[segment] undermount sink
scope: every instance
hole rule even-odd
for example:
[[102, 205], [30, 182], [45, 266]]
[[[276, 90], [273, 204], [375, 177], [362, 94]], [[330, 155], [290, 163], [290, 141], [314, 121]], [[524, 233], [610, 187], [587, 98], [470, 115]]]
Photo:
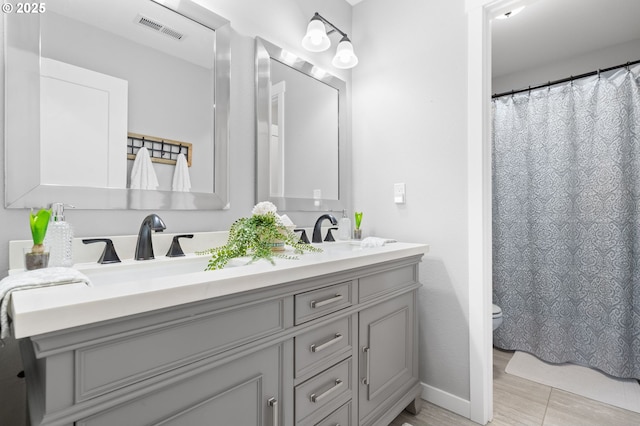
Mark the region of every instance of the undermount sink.
[[[202, 255], [188, 254], [183, 257], [171, 257], [160, 256], [150, 260], [138, 261], [131, 259], [124, 260], [120, 263], [108, 264], [87, 263], [74, 265], [74, 268], [86, 275], [90, 280], [93, 286], [103, 286], [113, 283], [133, 281], [176, 276], [180, 275], [205, 271], [210, 258], [210, 255]], [[363, 250], [359, 241], [340, 241], [312, 244], [323, 251], [316, 253], [294, 254], [292, 249], [288, 249], [284, 254], [302, 258], [306, 256], [328, 255], [333, 256], [349, 252]], [[226, 268], [243, 266], [250, 262], [250, 257], [230, 259]], [[263, 262], [263, 259], [256, 262]], [[216, 271], [209, 271], [210, 274]]]
[[[92, 285], [97, 286], [105, 285], [110, 283], [166, 277], [196, 272], [204, 271], [211, 256], [190, 254], [183, 257], [175, 257], [171, 258], [162, 256], [152, 260], [138, 261], [130, 259], [122, 261], [121, 263], [107, 264], [77, 264], [73, 267], [86, 275], [91, 281]], [[240, 266], [240, 261], [229, 265], [230, 266]]]
[[321, 243], [313, 243], [312, 245], [319, 248], [324, 252], [329, 253], [350, 252], [355, 251], [362, 250], [361, 241], [356, 241], [348, 240], [346, 241], [325, 242]]

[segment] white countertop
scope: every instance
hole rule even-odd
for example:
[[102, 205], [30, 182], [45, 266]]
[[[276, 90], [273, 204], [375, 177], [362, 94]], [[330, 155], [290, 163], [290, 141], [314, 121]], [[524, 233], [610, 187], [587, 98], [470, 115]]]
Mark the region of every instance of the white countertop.
[[[262, 259], [251, 264], [214, 271], [190, 272], [157, 277], [147, 276], [137, 279], [100, 279], [99, 274], [111, 267], [116, 270], [112, 265], [83, 264], [75, 266], [91, 278], [91, 272], [98, 272], [93, 286], [77, 283], [13, 292], [10, 313], [13, 320], [13, 330], [15, 338], [21, 338], [164, 308], [258, 289], [289, 282], [342, 271], [405, 257], [424, 254], [428, 251], [428, 245], [407, 243], [392, 243], [381, 247], [365, 248], [345, 242], [323, 244], [324, 252], [299, 255], [297, 260], [275, 259], [275, 266]], [[152, 262], [165, 269], [173, 262], [192, 262], [200, 268], [207, 263], [208, 256], [187, 255], [186, 258], [171, 259], [162, 257], [144, 262], [144, 267], [149, 268]], [[116, 268], [134, 268], [142, 263], [129, 260], [122, 263]], [[244, 263], [241, 259], [235, 259], [235, 264]]]

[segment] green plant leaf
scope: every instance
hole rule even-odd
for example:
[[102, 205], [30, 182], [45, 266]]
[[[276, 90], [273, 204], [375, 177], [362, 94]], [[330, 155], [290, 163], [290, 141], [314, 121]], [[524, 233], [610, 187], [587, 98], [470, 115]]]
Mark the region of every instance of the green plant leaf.
[[44, 240], [52, 211], [49, 209], [40, 209], [34, 216], [33, 209], [30, 213], [30, 226], [34, 245], [41, 245]]
[[274, 258], [292, 259], [298, 258], [289, 254], [273, 252], [272, 243], [278, 240], [293, 248], [295, 254], [301, 254], [306, 251], [313, 252], [320, 252], [319, 248], [306, 244], [299, 244], [297, 234], [281, 224], [275, 213], [271, 212], [265, 214], [255, 214], [250, 217], [238, 219], [231, 225], [227, 243], [223, 246], [210, 249], [201, 252], [197, 254], [212, 254], [206, 270], [212, 270], [224, 268], [232, 258], [245, 257], [250, 257], [248, 263], [263, 259], [275, 264]]
[[361, 224], [363, 213], [361, 212], [355, 212], [355, 228], [358, 229], [359, 229]]

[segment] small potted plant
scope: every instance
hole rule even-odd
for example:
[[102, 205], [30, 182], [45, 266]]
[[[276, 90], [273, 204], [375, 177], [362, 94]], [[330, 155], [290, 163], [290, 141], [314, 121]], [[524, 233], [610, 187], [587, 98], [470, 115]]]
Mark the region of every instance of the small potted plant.
[[48, 266], [49, 256], [49, 252], [45, 250], [44, 241], [50, 218], [52, 211], [49, 209], [40, 209], [35, 215], [32, 210], [30, 213], [30, 225], [33, 243], [31, 250], [25, 249], [25, 269], [30, 270], [45, 268]]
[[361, 212], [355, 212], [355, 224], [354, 235], [354, 239], [359, 240], [362, 238], [362, 231], [360, 228], [363, 213]]
[[244, 217], [235, 221], [230, 228], [227, 243], [223, 246], [209, 249], [198, 254], [210, 254], [211, 258], [206, 270], [222, 269], [232, 258], [251, 256], [249, 263], [263, 258], [274, 264], [274, 257], [288, 259], [297, 259], [295, 255], [286, 254], [284, 250], [286, 245], [294, 248], [294, 254], [301, 254], [306, 251], [317, 252], [321, 250], [308, 244], [300, 243], [298, 237], [292, 230], [293, 226], [288, 226], [284, 224], [280, 216], [276, 214], [277, 208], [272, 202], [262, 202], [254, 206], [251, 217]]

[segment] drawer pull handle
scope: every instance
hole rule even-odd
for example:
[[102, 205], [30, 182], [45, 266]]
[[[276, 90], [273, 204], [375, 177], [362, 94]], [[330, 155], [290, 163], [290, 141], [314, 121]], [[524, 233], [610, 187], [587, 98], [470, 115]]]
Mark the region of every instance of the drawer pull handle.
[[311, 402], [315, 403], [319, 402], [326, 397], [337, 390], [338, 389], [343, 385], [343, 381], [339, 379], [335, 379], [335, 385], [326, 391], [319, 395], [313, 394], [310, 397]]
[[272, 408], [272, 426], [279, 426], [278, 420], [278, 403], [277, 399], [272, 397], [266, 402], [268, 402], [268, 406]]
[[368, 347], [363, 347], [363, 352], [365, 356], [365, 376], [362, 380], [363, 385], [369, 385], [370, 383], [370, 348]]
[[335, 337], [328, 341], [322, 344], [318, 345], [312, 344], [310, 347], [311, 352], [319, 352], [325, 349], [342, 340], [343, 336], [341, 333], [335, 333]]
[[310, 302], [311, 308], [317, 308], [325, 306], [330, 304], [335, 303], [343, 299], [343, 297], [341, 294], [337, 294], [333, 297], [320, 301], [315, 301], [315, 300]]

